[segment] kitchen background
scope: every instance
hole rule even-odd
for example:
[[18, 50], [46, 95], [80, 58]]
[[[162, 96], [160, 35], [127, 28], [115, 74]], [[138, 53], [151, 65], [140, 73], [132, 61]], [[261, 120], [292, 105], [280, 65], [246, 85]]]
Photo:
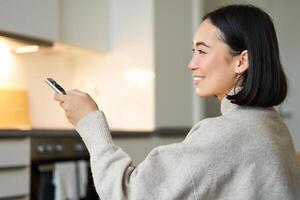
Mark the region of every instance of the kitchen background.
[[[114, 138], [133, 158], [135, 163], [139, 163], [154, 146], [181, 141], [187, 133], [189, 128], [201, 119], [219, 115], [219, 103], [215, 98], [199, 99], [194, 93], [194, 88], [191, 75], [187, 69], [187, 64], [191, 55], [191, 45], [193, 34], [201, 20], [203, 14], [219, 6], [229, 3], [251, 3], [261, 7], [271, 15], [275, 24], [279, 41], [282, 63], [289, 79], [289, 94], [285, 103], [277, 108], [281, 113], [291, 132], [297, 151], [300, 151], [299, 117], [300, 111], [297, 103], [300, 102], [299, 79], [298, 80], [300, 58], [298, 55], [300, 51], [299, 33], [300, 29], [299, 14], [300, 2], [296, 0], [281, 1], [277, 0], [229, 1], [213, 0], [125, 0], [91, 0], [87, 1], [79, 0], [1, 0], [0, 5], [0, 36], [4, 32], [15, 33], [41, 39], [49, 42], [54, 45], [50, 47], [40, 47], [39, 52], [19, 53], [14, 48], [19, 45], [4, 37], [0, 38], [0, 87], [7, 89], [21, 89], [28, 92], [30, 126], [32, 130], [39, 130], [42, 135], [44, 129], [47, 134], [57, 135], [57, 131], [50, 130], [73, 130], [72, 126], [68, 123], [61, 108], [53, 99], [53, 92], [44, 82], [45, 78], [52, 77], [67, 90], [76, 88], [87, 92], [97, 101], [99, 106], [106, 114], [111, 129], [120, 133]], [[130, 137], [123, 137], [121, 133], [126, 134], [130, 133]], [[6, 106], [2, 105], [1, 110]]]

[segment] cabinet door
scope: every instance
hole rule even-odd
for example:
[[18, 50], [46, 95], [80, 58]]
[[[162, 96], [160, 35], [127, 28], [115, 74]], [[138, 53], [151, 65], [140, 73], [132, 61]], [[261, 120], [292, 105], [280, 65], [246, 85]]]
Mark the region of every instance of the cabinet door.
[[91, 0], [87, 1], [81, 0], [61, 0], [61, 35], [60, 40], [61, 42], [85, 48], [93, 49], [99, 51], [104, 51], [108, 50], [108, 18], [109, 6], [108, 0]]
[[59, 36], [59, 21], [60, 17], [59, 6], [59, 0], [20, 0], [0, 0], [0, 30], [5, 31], [23, 34], [35, 37], [46, 39], [57, 40]]
[[13, 167], [22, 166], [28, 166], [30, 162], [30, 142], [29, 138], [17, 138], [19, 139], [13, 138], [9, 138], [5, 139], [1, 138], [0, 141], [0, 169], [3, 168]]
[[11, 199], [14, 197], [20, 196], [24, 196], [29, 194], [29, 185], [30, 181], [29, 174], [29, 168], [27, 167], [28, 168], [13, 169], [9, 169], [3, 170], [5, 169], [0, 169], [0, 199]]

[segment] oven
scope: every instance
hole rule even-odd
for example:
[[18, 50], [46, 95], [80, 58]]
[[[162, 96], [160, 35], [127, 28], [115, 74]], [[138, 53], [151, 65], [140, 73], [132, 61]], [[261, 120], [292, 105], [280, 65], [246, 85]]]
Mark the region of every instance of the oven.
[[[94, 187], [90, 169], [89, 164], [89, 155], [87, 150], [84, 144], [78, 134], [74, 131], [61, 131], [65, 134], [57, 134], [57, 132], [50, 134], [39, 134], [31, 136], [31, 200], [54, 200], [55, 188], [53, 183], [54, 169], [56, 163], [68, 162], [66, 161], [77, 163], [77, 161], [86, 161], [87, 167], [87, 180], [86, 197], [79, 200], [83, 200], [87, 199], [90, 200], [99, 199], [96, 192]], [[74, 180], [78, 181], [78, 177]], [[74, 191], [78, 191], [77, 187]]]

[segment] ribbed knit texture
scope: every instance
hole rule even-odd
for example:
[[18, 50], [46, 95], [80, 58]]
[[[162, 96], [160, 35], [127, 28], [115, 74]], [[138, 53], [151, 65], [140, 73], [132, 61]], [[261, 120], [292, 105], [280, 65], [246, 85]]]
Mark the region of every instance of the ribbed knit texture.
[[136, 200], [203, 200], [217, 199], [222, 200], [295, 200], [300, 199], [300, 169], [289, 132], [279, 115], [273, 108], [242, 107], [231, 103], [225, 98], [221, 104], [222, 116], [202, 120], [193, 127], [183, 142], [159, 147], [152, 150], [142, 163], [135, 167], [129, 155], [113, 143], [111, 138], [110, 133], [104, 114], [99, 111], [87, 114], [76, 126], [76, 128], [90, 152], [93, 177], [96, 189], [102, 200], [121, 200], [125, 199]]

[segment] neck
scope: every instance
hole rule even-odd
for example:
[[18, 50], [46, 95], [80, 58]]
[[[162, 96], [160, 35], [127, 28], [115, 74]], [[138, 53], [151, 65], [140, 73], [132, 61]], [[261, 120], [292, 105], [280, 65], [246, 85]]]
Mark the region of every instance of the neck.
[[[229, 94], [232, 95], [235, 93], [239, 92], [242, 87], [238, 85], [239, 86], [233, 87], [224, 93], [217, 95], [216, 95], [220, 102]], [[237, 91], [234, 91], [235, 90]]]
[[223, 94], [221, 95], [217, 95], [217, 97], [221, 103], [222, 99], [223, 100], [226, 95], [227, 94]]

